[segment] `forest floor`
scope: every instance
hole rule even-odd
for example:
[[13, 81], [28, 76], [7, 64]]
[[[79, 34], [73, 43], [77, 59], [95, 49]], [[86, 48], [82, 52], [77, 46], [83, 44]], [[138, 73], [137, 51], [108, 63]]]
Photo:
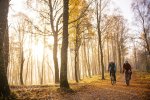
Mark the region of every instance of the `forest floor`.
[[111, 85], [109, 75], [109, 73], [106, 73], [105, 76], [105, 80], [101, 80], [101, 77], [99, 76], [94, 76], [91, 78], [87, 78], [81, 81], [79, 82], [81, 83], [70, 83], [71, 90], [72, 88], [74, 92], [64, 92], [60, 91], [59, 86], [60, 85], [56, 85], [32, 86], [11, 86], [11, 90], [17, 95], [17, 100], [150, 100], [150, 73], [144, 72], [139, 72], [135, 71], [134, 73], [133, 71], [132, 78], [130, 84], [130, 86], [126, 86], [126, 85], [124, 82], [124, 74], [117, 73], [117, 82], [115, 85]]

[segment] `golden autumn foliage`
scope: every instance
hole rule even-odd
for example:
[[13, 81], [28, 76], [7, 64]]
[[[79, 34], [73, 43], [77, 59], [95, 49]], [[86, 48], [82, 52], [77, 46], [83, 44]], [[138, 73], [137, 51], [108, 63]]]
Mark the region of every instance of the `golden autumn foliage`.
[[106, 79], [104, 80], [100, 80], [99, 76], [94, 76], [91, 78], [86, 78], [79, 83], [76, 83], [70, 82], [71, 84], [70, 85], [74, 92], [63, 92], [59, 91], [58, 87], [60, 86], [56, 85], [52, 85], [36, 86], [11, 86], [11, 88], [13, 91], [13, 95], [16, 95], [18, 99], [29, 99], [27, 100], [36, 99], [40, 99], [40, 100], [44, 99], [65, 100], [93, 100], [97, 99], [122, 100], [126, 100], [130, 99], [135, 100], [146, 100], [150, 99], [149, 94], [150, 96], [150, 74], [145, 72], [136, 72], [138, 71], [134, 72], [133, 73], [130, 86], [126, 86], [124, 82], [124, 74], [117, 74], [117, 81], [116, 85], [111, 85], [110, 80], [109, 73], [106, 73]]

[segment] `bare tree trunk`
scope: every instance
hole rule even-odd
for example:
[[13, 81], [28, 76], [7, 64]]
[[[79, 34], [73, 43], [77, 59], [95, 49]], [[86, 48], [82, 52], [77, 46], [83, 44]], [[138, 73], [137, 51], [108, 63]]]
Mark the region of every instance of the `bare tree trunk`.
[[79, 38], [80, 33], [79, 32], [80, 28], [79, 27], [80, 25], [77, 21], [76, 30], [76, 35], [75, 40], [76, 38], [75, 45], [75, 78], [76, 82], [79, 82], [80, 77], [79, 79], [80, 74], [79, 76], [80, 73], [79, 72], [79, 55], [80, 41], [80, 36]]
[[56, 27], [57, 27], [55, 31], [54, 24], [53, 9], [54, 11], [52, 4], [52, 0], [49, 0], [49, 4], [50, 14], [50, 18], [51, 28], [53, 33], [54, 41], [53, 53], [53, 57], [55, 70], [55, 83], [59, 83], [60, 79], [59, 81], [59, 72], [58, 63], [57, 54], [58, 48], [57, 50], [58, 44], [58, 23], [61, 17], [62, 16], [59, 16], [58, 21]]
[[27, 60], [27, 65], [26, 70], [25, 81], [24, 81], [27, 85], [27, 78], [29, 70], [29, 61], [31, 53], [31, 51]]
[[81, 69], [79, 65], [80, 64], [79, 59], [79, 49], [78, 51], [77, 62], [77, 66], [78, 74], [77, 72], [79, 80], [81, 80]]
[[[101, 34], [100, 36], [101, 32], [100, 31], [98, 32], [99, 36], [99, 42], [100, 48], [101, 60], [102, 73], [102, 80], [106, 79], [104, 77], [104, 69], [103, 56], [102, 46], [101, 39]], [[99, 32], [100, 32], [100, 33], [99, 34]]]
[[8, 26], [7, 24], [4, 36], [4, 63], [6, 67], [6, 75], [7, 73], [7, 69], [9, 61], [9, 39], [8, 30]]
[[107, 62], [108, 60], [107, 65], [108, 65], [110, 61], [109, 62], [110, 58], [109, 56], [109, 52], [108, 39], [108, 32], [107, 34]]
[[42, 69], [41, 80], [41, 84], [45, 83], [44, 82], [44, 74], [45, 64], [44, 60], [45, 62], [45, 35], [44, 37], [44, 41], [43, 39], [44, 45], [43, 55], [42, 62]]
[[86, 74], [86, 69], [85, 62], [84, 57], [85, 59], [84, 52], [84, 44], [83, 44], [81, 49], [82, 53], [82, 64], [83, 76], [83, 80]]
[[40, 84], [42, 85], [44, 82], [44, 65], [45, 67], [44, 62], [44, 57], [42, 61], [42, 66], [41, 75]]
[[137, 56], [135, 44], [134, 42], [134, 64], [136, 69], [138, 69], [137, 64]]
[[75, 62], [74, 60], [75, 64], [75, 79], [77, 83], [79, 82], [79, 78], [78, 73], [79, 69], [78, 66], [79, 68], [78, 63], [78, 51], [75, 50]]
[[78, 75], [79, 71], [79, 56], [78, 58], [79, 54], [78, 44], [77, 37], [77, 32], [76, 34], [76, 38], [75, 51], [75, 62], [74, 60], [75, 66], [75, 79], [78, 84], [79, 80], [79, 73]]
[[[19, 36], [20, 50], [19, 60], [20, 66], [20, 76], [19, 74], [20, 80], [20, 84], [23, 85], [24, 84], [23, 81], [23, 72], [24, 58], [23, 46], [24, 36], [24, 27], [20, 27], [19, 25]], [[21, 34], [21, 28], [23, 28], [22, 31], [23, 34]]]
[[23, 79], [23, 70], [24, 60], [23, 47], [22, 45], [21, 49], [20, 53], [21, 51], [21, 55], [19, 56], [21, 56], [20, 60], [21, 60], [20, 73], [20, 84], [23, 85], [24, 84]]
[[[30, 82], [31, 86], [33, 82], [32, 81], [32, 76], [33, 72], [32, 74], [33, 61], [33, 56], [31, 56], [31, 60], [30, 69], [30, 79], [31, 77]], [[31, 33], [31, 47], [33, 43], [33, 41], [32, 37], [33, 37]], [[32, 47], [30, 48], [33, 49]], [[32, 53], [33, 55], [33, 52]]]
[[92, 44], [93, 44], [93, 40], [91, 44], [92, 50], [92, 58], [91, 65], [93, 66], [92, 69], [92, 75], [96, 75], [96, 56], [94, 50], [95, 49]]
[[88, 74], [91, 78], [90, 73], [88, 65], [87, 56], [86, 50], [85, 39], [84, 40], [84, 44], [83, 42], [84, 46], [84, 57], [85, 63], [84, 67], [85, 65], [85, 71], [87, 77], [87, 71], [88, 73]]
[[[8, 23], [7, 18], [9, 6], [9, 0], [1, 0], [0, 3], [0, 95], [4, 97], [3, 99], [8, 98], [6, 97], [10, 96], [10, 89], [8, 83], [7, 75], [6, 75], [8, 63], [9, 45], [8, 32]], [[5, 51], [4, 53], [5, 49], [7, 49], [6, 52]], [[5, 39], [7, 40], [4, 40]]]
[[89, 56], [89, 49], [86, 51], [88, 51], [87, 54], [88, 59], [87, 62], [88, 72], [90, 79], [91, 77], [91, 69]]
[[116, 65], [119, 65], [120, 70], [120, 74], [122, 72], [121, 59], [121, 53], [119, 40], [119, 35], [118, 34], [120, 33], [117, 33], [116, 41], [117, 47], [118, 60], [118, 64]]
[[63, 38], [62, 42], [61, 55], [61, 66], [60, 81], [60, 88], [63, 88], [61, 89], [66, 88], [70, 88], [68, 83], [67, 74], [67, 57], [68, 53], [67, 55], [68, 45], [68, 24], [69, 14], [68, 15], [69, 6], [68, 8], [69, 0], [63, 0], [63, 8], [64, 6], [63, 11]]
[[122, 72], [121, 59], [121, 54], [120, 45], [118, 48], [118, 61], [120, 69], [120, 74]]
[[147, 52], [148, 50], [148, 55], [150, 55], [150, 45], [148, 39], [148, 35], [147, 37], [148, 33], [147, 34], [146, 30], [144, 26], [145, 22], [144, 24], [144, 19], [143, 22], [143, 27], [144, 35], [146, 46]]
[[[103, 56], [102, 43], [102, 38], [101, 40], [102, 36], [100, 28], [101, 26], [101, 16], [102, 12], [101, 11], [102, 1], [100, 0], [100, 4], [99, 6], [97, 1], [96, 11], [97, 9], [96, 13], [97, 17], [97, 28], [98, 38], [100, 50], [101, 60], [102, 74], [102, 80], [106, 79], [104, 77], [104, 67]], [[100, 9], [99, 7], [100, 5]]]
[[58, 64], [57, 53], [58, 41], [57, 37], [58, 39], [58, 35], [56, 33], [54, 36], [54, 42], [53, 55], [54, 62], [55, 70], [55, 83], [59, 83], [60, 79], [59, 81], [59, 71]]
[[98, 52], [98, 61], [99, 73], [101, 73], [101, 70], [100, 63], [101, 65], [100, 60], [100, 52], [99, 41], [98, 42], [98, 50], [97, 48]]

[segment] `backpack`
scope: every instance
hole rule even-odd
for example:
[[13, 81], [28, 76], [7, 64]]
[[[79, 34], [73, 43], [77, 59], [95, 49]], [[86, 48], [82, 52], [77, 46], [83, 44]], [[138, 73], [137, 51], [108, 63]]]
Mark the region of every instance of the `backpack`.
[[110, 70], [111, 72], [115, 72], [115, 63], [111, 63], [110, 66]]

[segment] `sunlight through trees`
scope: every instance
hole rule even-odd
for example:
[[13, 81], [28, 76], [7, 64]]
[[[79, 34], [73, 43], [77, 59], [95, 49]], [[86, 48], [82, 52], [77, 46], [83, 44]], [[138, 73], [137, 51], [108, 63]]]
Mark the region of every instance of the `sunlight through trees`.
[[[114, 6], [114, 2], [110, 0], [20, 0], [18, 3], [17, 0], [0, 0], [0, 7], [0, 51], [0, 96], [7, 99], [11, 94], [10, 90], [14, 86], [21, 86], [23, 87], [27, 85], [31, 86], [38, 85], [54, 85], [59, 86], [61, 90], [66, 90], [72, 91], [70, 85], [72, 83], [76, 84], [87, 78], [91, 79], [96, 76], [105, 81], [108, 77], [108, 68], [109, 62], [115, 62], [118, 73], [120, 77], [123, 70], [123, 64], [127, 59], [130, 63], [133, 70], [137, 71], [150, 71], [150, 12], [149, 8], [150, 4], [149, 0], [132, 0], [131, 8], [134, 13], [133, 23], [131, 28], [129, 21], [115, 4]], [[137, 28], [133, 29], [133, 26]]]

